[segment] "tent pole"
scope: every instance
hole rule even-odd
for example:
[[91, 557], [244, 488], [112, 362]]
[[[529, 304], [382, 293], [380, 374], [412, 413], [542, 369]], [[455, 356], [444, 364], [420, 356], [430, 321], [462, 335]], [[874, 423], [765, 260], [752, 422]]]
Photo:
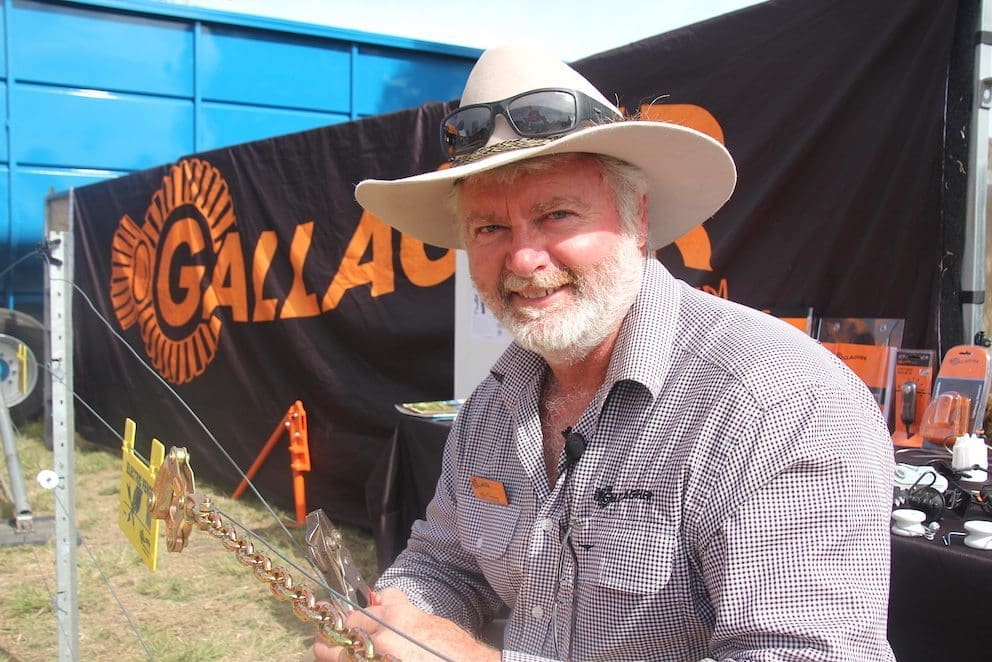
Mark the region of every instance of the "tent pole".
[[992, 2], [981, 0], [981, 20], [976, 42], [974, 77], [975, 82], [973, 107], [970, 125], [969, 160], [967, 183], [967, 204], [965, 230], [965, 245], [962, 266], [962, 289], [963, 340], [967, 343], [975, 343], [979, 333], [984, 331], [986, 213], [989, 158], [989, 112], [992, 107]]

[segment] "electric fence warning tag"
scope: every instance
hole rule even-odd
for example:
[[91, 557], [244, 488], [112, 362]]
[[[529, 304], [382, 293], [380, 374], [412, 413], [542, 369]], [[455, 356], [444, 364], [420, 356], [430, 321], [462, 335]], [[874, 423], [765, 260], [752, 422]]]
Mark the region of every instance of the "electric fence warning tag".
[[119, 526], [151, 571], [155, 571], [157, 567], [159, 532], [161, 520], [152, 518], [150, 503], [156, 473], [163, 463], [165, 452], [164, 446], [156, 439], [152, 439], [150, 464], [146, 465], [134, 450], [136, 426], [132, 419], [126, 419], [124, 437], [122, 445], [122, 458], [119, 509]]

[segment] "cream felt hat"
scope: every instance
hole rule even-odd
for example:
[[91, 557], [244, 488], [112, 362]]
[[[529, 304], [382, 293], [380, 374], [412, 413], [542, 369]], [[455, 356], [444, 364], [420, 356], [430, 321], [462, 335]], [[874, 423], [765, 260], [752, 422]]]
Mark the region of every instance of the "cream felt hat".
[[736, 183], [736, 170], [731, 155], [718, 141], [696, 130], [663, 121], [622, 120], [620, 113], [590, 82], [548, 52], [529, 46], [507, 46], [484, 51], [471, 72], [460, 101], [462, 108], [474, 104], [500, 101], [529, 91], [553, 88], [576, 90], [615, 111], [617, 119], [604, 124], [581, 126], [560, 136], [521, 140], [502, 115], [496, 115], [493, 130], [485, 146], [448, 168], [393, 181], [369, 179], [358, 184], [355, 197], [364, 208], [402, 232], [432, 245], [448, 248], [462, 248], [457, 219], [447, 202], [456, 180], [521, 160], [561, 153], [588, 153], [609, 155], [642, 168], [648, 179], [649, 247], [662, 248], [709, 218], [728, 200]]

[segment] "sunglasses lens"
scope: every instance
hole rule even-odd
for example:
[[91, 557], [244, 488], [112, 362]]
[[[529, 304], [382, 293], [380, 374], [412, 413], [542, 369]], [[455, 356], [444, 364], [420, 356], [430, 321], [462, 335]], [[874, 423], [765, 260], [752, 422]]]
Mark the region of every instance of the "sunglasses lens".
[[454, 112], [442, 123], [442, 138], [446, 153], [451, 156], [474, 150], [484, 145], [491, 134], [492, 122], [492, 111], [487, 107], [468, 107]]
[[[529, 138], [541, 138], [567, 133], [588, 122], [598, 124], [614, 116], [615, 112], [580, 93], [567, 90], [540, 90], [523, 94], [507, 100], [467, 106], [451, 113], [444, 121], [441, 128], [443, 149], [449, 157], [456, 157], [477, 150], [485, 145], [492, 135], [496, 114], [503, 115], [518, 136]], [[583, 116], [579, 116], [580, 108], [579, 97], [585, 99], [581, 109]]]
[[516, 132], [522, 136], [533, 137], [555, 134], [571, 130], [576, 124], [576, 99], [572, 94], [562, 91], [541, 91], [520, 96], [514, 99], [508, 104], [507, 109]]

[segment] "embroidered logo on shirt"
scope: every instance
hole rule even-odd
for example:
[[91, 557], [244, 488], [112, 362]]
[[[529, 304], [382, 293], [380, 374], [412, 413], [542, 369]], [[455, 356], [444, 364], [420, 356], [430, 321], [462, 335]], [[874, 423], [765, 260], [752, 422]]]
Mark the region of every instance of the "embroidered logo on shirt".
[[619, 493], [614, 491], [614, 486], [610, 486], [603, 488], [596, 488], [594, 495], [594, 500], [600, 508], [604, 508], [609, 504], [631, 499], [638, 499], [648, 501], [652, 500], [653, 494], [652, 490], [640, 489], [629, 489]]

